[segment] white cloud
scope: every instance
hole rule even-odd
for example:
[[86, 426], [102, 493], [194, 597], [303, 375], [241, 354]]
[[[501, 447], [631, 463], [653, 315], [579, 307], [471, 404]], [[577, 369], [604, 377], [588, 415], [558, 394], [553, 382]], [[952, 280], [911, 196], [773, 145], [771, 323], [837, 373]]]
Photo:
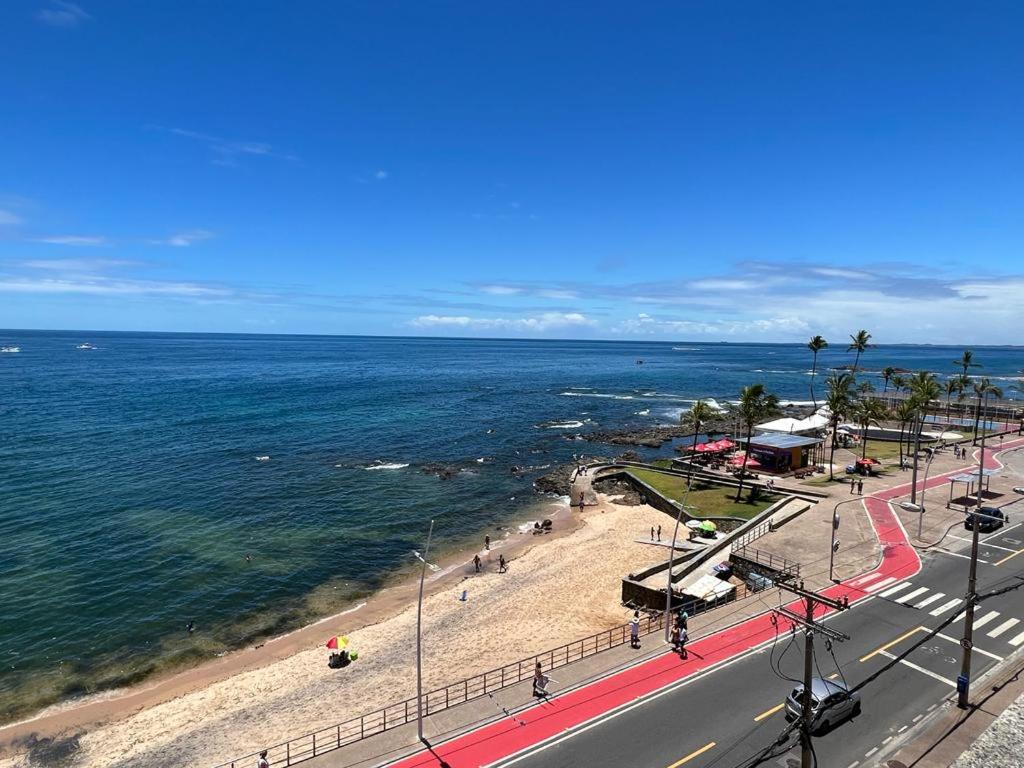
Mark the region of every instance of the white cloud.
[[191, 298], [224, 298], [233, 295], [229, 289], [207, 286], [195, 283], [115, 279], [99, 276], [84, 276], [86, 277], [52, 279], [48, 278], [10, 277], [0, 277], [0, 292], [17, 293], [61, 294], [83, 294], [109, 296], [161, 296]]
[[19, 266], [30, 269], [70, 272], [93, 272], [111, 268], [136, 265], [138, 263], [129, 260], [109, 259], [39, 259], [19, 262]]
[[555, 289], [543, 289], [537, 292], [538, 297], [561, 300], [573, 300], [579, 297], [576, 291]]
[[522, 293], [523, 289], [519, 287], [505, 285], [495, 284], [493, 285], [484, 285], [480, 287], [480, 290], [486, 293], [494, 295], [513, 295]]
[[482, 331], [505, 331], [535, 333], [540, 333], [552, 330], [588, 327], [596, 325], [594, 321], [580, 313], [558, 313], [550, 312], [523, 318], [484, 318], [480, 317], [424, 315], [416, 318], [409, 323], [414, 327], [432, 329], [443, 328]]
[[93, 18], [77, 4], [63, 0], [51, 0], [51, 7], [39, 10], [36, 14], [36, 20], [51, 26], [68, 28], [77, 26], [81, 22]]
[[744, 339], [757, 338], [764, 340], [789, 340], [811, 333], [811, 326], [802, 318], [790, 316], [742, 319], [720, 319], [700, 320], [655, 318], [646, 313], [640, 313], [634, 318], [626, 319], [611, 329], [614, 333], [622, 335], [654, 335], [679, 338], [684, 337], [709, 336], [713, 338], [728, 336]]
[[275, 157], [294, 161], [298, 159], [294, 154], [278, 152], [270, 143], [241, 140], [233, 140], [199, 132], [180, 128], [165, 128], [158, 126], [152, 126], [157, 129], [166, 131], [176, 136], [187, 138], [206, 145], [214, 155], [212, 162], [217, 165], [234, 166], [239, 156], [254, 156]]
[[389, 172], [385, 170], [377, 170], [374, 174], [374, 178], [380, 181], [386, 180], [389, 176]]
[[54, 235], [37, 238], [33, 238], [34, 242], [44, 243], [58, 245], [81, 246], [100, 246], [109, 243], [106, 237], [99, 236]]
[[21, 218], [9, 210], [0, 209], [0, 226], [17, 226], [22, 222]]
[[213, 232], [206, 230], [198, 229], [175, 234], [163, 241], [155, 241], [155, 242], [176, 247], [188, 247], [196, 242], [212, 238], [215, 236]]

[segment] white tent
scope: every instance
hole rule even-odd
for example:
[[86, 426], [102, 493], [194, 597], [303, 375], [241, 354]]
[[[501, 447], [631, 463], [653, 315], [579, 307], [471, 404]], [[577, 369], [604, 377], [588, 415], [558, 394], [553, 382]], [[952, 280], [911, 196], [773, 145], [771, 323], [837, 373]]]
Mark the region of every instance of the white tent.
[[828, 419], [825, 415], [815, 414], [803, 419], [797, 419], [788, 417], [757, 425], [756, 429], [760, 432], [769, 432], [793, 434], [804, 434], [818, 431], [827, 427]]

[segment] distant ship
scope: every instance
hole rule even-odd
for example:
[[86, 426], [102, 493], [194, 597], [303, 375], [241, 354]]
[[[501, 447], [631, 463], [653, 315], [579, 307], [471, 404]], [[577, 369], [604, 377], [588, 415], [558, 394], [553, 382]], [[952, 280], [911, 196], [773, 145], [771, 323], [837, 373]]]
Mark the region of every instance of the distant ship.
[[5, 346], [0, 349], [0, 353], [17, 353], [21, 351], [20, 347], [16, 346]]
[[98, 348], [90, 343], [86, 342], [86, 343], [79, 344], [76, 348], [82, 350], [94, 350]]

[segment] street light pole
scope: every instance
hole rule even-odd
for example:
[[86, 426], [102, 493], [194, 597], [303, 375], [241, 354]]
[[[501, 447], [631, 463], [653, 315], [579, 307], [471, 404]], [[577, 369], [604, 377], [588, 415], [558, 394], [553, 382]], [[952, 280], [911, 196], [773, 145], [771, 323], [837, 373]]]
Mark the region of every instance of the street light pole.
[[[967, 602], [963, 638], [961, 642], [962, 650], [962, 663], [960, 676], [957, 681], [958, 699], [957, 706], [962, 709], [968, 708], [972, 654], [974, 619], [974, 610], [976, 598], [976, 582], [981, 514], [985, 451], [985, 438], [986, 432], [982, 430], [979, 458], [976, 514], [972, 526], [972, 541], [967, 594]], [[986, 405], [988, 396], [986, 392], [984, 399]]]
[[927, 481], [931, 463], [934, 457], [934, 451], [930, 451], [926, 464], [923, 482], [922, 483], [919, 507], [920, 507], [919, 522], [917, 537], [919, 542], [921, 542], [923, 522], [923, 516], [925, 512], [925, 494], [927, 487]]
[[685, 509], [690, 508], [685, 502], [688, 497], [692, 483], [688, 486], [682, 502], [679, 507], [675, 522], [668, 563], [668, 572], [666, 590], [665, 628], [665, 642], [669, 642], [671, 638], [670, 631], [672, 603], [672, 572], [674, 565], [674, 555], [680, 522]]
[[416, 646], [417, 703], [417, 733], [420, 740], [424, 740], [423, 729], [422, 667], [421, 638], [421, 625], [424, 585], [430, 545], [435, 520], [431, 520], [425, 549], [422, 559], [422, 564], [417, 611]]

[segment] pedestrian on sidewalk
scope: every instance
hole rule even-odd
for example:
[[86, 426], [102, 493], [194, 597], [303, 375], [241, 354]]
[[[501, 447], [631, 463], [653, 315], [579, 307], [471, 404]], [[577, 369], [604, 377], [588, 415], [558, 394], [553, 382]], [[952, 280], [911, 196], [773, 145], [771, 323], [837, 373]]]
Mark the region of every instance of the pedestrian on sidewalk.
[[507, 572], [507, 562], [502, 553], [499, 557], [499, 564], [498, 573], [503, 573]]
[[688, 653], [686, 649], [686, 643], [688, 639], [688, 633], [686, 627], [680, 627], [678, 637], [679, 637], [678, 648], [680, 654], [683, 659], [688, 658]]
[[660, 542], [661, 540], [661, 525], [657, 525], [657, 541]]
[[481, 572], [481, 560], [479, 554], [475, 554], [473, 560], [476, 574]]
[[635, 649], [640, 648], [639, 631], [639, 610], [633, 612], [635, 613], [629, 623], [630, 627], [630, 636], [631, 648]]
[[678, 624], [674, 624], [671, 630], [670, 635], [670, 642], [673, 648], [673, 650], [678, 651], [679, 647], [679, 639], [680, 627]]
[[264, 750], [259, 753], [259, 758], [257, 762], [257, 768], [269, 768], [269, 763], [267, 759], [268, 750]]
[[485, 550], [490, 550], [490, 537], [489, 535], [485, 535]]
[[863, 495], [863, 490], [864, 482], [863, 478], [859, 478], [857, 482], [857, 487], [858, 495]]
[[535, 665], [535, 672], [533, 680], [533, 693], [534, 697], [541, 698], [547, 695], [546, 686], [548, 679], [543, 673], [541, 664], [538, 660]]
[[850, 495], [854, 495], [855, 493], [855, 481], [852, 477], [850, 480]]

